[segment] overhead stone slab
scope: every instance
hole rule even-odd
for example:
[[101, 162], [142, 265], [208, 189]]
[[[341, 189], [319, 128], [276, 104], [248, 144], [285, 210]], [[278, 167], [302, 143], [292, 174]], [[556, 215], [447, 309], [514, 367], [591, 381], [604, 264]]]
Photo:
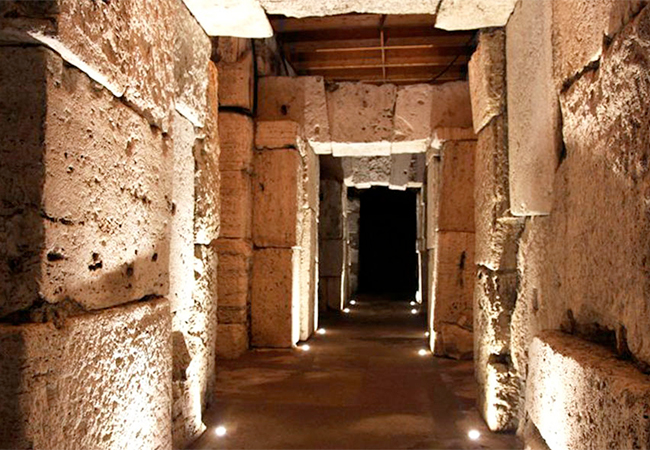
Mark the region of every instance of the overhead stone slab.
[[358, 157], [360, 158], [348, 157], [343, 159], [343, 167], [346, 186], [353, 186], [359, 188], [368, 188], [374, 186], [389, 186], [391, 173], [392, 159], [390, 155], [384, 156]]
[[257, 0], [183, 0], [208, 35], [213, 36], [229, 36], [247, 38], [267, 38], [273, 36], [273, 31], [264, 11]]
[[287, 16], [300, 18], [318, 16], [327, 16], [354, 13], [397, 14], [435, 14], [441, 0], [338, 0], [324, 1], [302, 0], [259, 0], [261, 4], [268, 14], [279, 14]]
[[505, 26], [518, 0], [441, 0], [436, 22], [436, 28], [447, 30], [467, 30], [492, 27], [500, 27]]
[[431, 124], [432, 102], [434, 89], [432, 85], [421, 84], [398, 87], [394, 123], [394, 135], [391, 150], [392, 154], [405, 153], [425, 153], [431, 141]]

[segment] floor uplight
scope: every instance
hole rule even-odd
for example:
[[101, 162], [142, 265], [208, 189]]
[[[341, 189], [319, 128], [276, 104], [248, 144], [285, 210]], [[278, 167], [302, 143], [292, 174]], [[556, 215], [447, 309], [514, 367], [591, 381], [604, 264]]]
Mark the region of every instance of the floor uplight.
[[428, 331], [424, 333], [424, 335], [427, 339], [428, 338], [430, 337], [430, 331], [429, 333]]
[[326, 334], [326, 330], [323, 328], [321, 328], [317, 330], [317, 334], [321, 335], [325, 335]]
[[409, 312], [414, 315], [418, 313], [418, 310], [414, 308]]
[[474, 429], [473, 429], [469, 431], [468, 434], [469, 439], [475, 441], [479, 439], [481, 435], [479, 431]]
[[357, 301], [356, 303], [356, 300], [351, 300], [350, 303], [350, 305], [356, 305]]
[[222, 437], [226, 435], [227, 431], [225, 427], [224, 426], [220, 426], [215, 429], [215, 433], [218, 437]]
[[425, 349], [420, 349], [418, 352], [419, 355], [422, 356], [426, 356], [428, 353], [429, 352]]
[[343, 308], [343, 313], [347, 314], [351, 311], [350, 310], [349, 308], [345, 308], [344, 310]]
[[415, 306], [416, 304], [416, 302], [415, 301], [411, 301], [410, 304], [411, 306]]
[[306, 351], [305, 352], [310, 350], [310, 346], [307, 344], [305, 344], [300, 347], [302, 351]]

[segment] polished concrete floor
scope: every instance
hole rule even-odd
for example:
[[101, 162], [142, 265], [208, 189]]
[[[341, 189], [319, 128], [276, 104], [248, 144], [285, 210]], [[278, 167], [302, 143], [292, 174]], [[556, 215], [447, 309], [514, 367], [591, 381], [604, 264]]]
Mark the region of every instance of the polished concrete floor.
[[[346, 314], [321, 321], [326, 334], [313, 336], [308, 342], [309, 350], [255, 350], [236, 361], [219, 361], [216, 402], [206, 413], [207, 432], [190, 447], [202, 449], [516, 449], [523, 447], [514, 436], [490, 433], [481, 420], [475, 407], [476, 396], [471, 363], [435, 358], [429, 353], [421, 357], [417, 351], [426, 348], [424, 312], [413, 316], [409, 303], [363, 298]], [[481, 436], [476, 442], [468, 439], [468, 430], [480, 430]], [[226, 435], [220, 438], [215, 432], [218, 425], [226, 428]]]

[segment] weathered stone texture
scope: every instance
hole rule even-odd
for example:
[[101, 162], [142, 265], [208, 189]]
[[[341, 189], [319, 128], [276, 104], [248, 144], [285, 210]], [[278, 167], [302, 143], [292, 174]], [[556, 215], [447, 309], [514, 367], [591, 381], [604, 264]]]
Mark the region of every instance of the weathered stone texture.
[[168, 293], [168, 272], [171, 169], [170, 141], [137, 114], [77, 70], [65, 66], [60, 58], [50, 51], [39, 48], [20, 48], [4, 47], [1, 51], [4, 63], [0, 71], [2, 126], [2, 165], [0, 172], [3, 218], [0, 227], [0, 277], [3, 281], [0, 316], [29, 306], [41, 295], [49, 304], [71, 298], [86, 308], [102, 308], [139, 299], [147, 295]]
[[264, 7], [268, 14], [280, 14], [292, 17], [326, 16], [353, 13], [398, 14], [434, 14], [439, 3], [439, 0], [349, 0], [337, 0], [325, 2], [313, 2], [305, 0], [261, 0], [260, 4]]
[[252, 247], [251, 243], [243, 240], [235, 239], [219, 239], [216, 243], [219, 257], [219, 269], [218, 273], [219, 293], [219, 305], [245, 307], [249, 302], [249, 295], [250, 275], [252, 256]]
[[391, 153], [422, 153], [426, 151], [431, 141], [431, 117], [434, 86], [426, 84], [401, 86], [397, 90], [395, 109], [393, 142], [391, 148]]
[[300, 234], [299, 230], [301, 215], [300, 202], [302, 194], [302, 160], [297, 150], [289, 149], [257, 151], [254, 156], [254, 168], [253, 191], [254, 202], [253, 221], [253, 241], [257, 247], [276, 247], [289, 248], [299, 245], [298, 239]]
[[442, 165], [438, 209], [437, 230], [464, 232], [474, 232], [475, 228], [474, 207], [474, 179], [475, 175], [474, 166], [476, 147], [476, 141], [464, 141], [460, 142], [447, 142], [442, 150]]
[[440, 0], [440, 6], [437, 13], [436, 28], [448, 30], [470, 30], [482, 28], [497, 27], [503, 26], [507, 23], [510, 16], [516, 3], [516, 0]]
[[618, 360], [617, 355], [599, 346], [559, 332], [545, 332], [533, 340], [530, 347], [529, 377], [526, 386], [526, 410], [549, 447], [555, 449], [643, 448], [650, 444], [650, 431], [647, 424], [648, 411], [650, 407], [650, 390], [647, 376], [642, 374], [631, 363]]
[[217, 63], [219, 71], [219, 102], [222, 107], [232, 107], [241, 108], [245, 110], [252, 111], [255, 97], [254, 86], [254, 63], [252, 54], [252, 50], [248, 50], [233, 61], [224, 58]]
[[[123, 97], [151, 121], [167, 130], [171, 122], [171, 114], [176, 86], [174, 75], [175, 60], [174, 53], [175, 26], [160, 26], [161, 22], [175, 24], [179, 9], [186, 7], [175, 0], [152, 2], [133, 0], [96, 4], [92, 2], [79, 2], [72, 0], [55, 0], [50, 14], [40, 18], [53, 20], [25, 20], [20, 17], [3, 21], [3, 34], [15, 38], [22, 33], [21, 40], [36, 39], [60, 53], [66, 61], [82, 70], [118, 97]], [[132, 20], [141, 17], [158, 18], [158, 20]]]
[[176, 110], [189, 120], [196, 126], [201, 127], [205, 124], [208, 99], [206, 95], [211, 75], [208, 64], [212, 51], [211, 41], [182, 1], [176, 0], [174, 4], [173, 22], [175, 26], [174, 41], [174, 64], [173, 68], [176, 88], [175, 97], [175, 104]]
[[270, 249], [255, 249], [253, 257], [251, 318], [251, 344], [256, 347], [272, 347], [287, 348], [293, 346], [299, 339], [299, 305], [298, 301], [299, 291], [299, 251], [295, 249]]
[[601, 57], [607, 39], [612, 39], [631, 18], [635, 16], [644, 4], [644, 0], [611, 1], [605, 0], [565, 0], [551, 2], [553, 10], [553, 51], [556, 86], [560, 87], [590, 64]]
[[524, 0], [518, 3], [506, 29], [507, 85], [510, 197], [512, 214], [519, 216], [547, 214], [551, 211], [553, 179], [558, 160], [560, 126], [557, 96], [553, 79], [553, 54], [551, 45], [552, 1]]
[[254, 144], [254, 124], [252, 119], [246, 115], [230, 112], [221, 112], [219, 115], [219, 134], [221, 150], [220, 157], [220, 169], [223, 171], [233, 171], [237, 170], [246, 171], [250, 171], [252, 164], [252, 160]]
[[426, 243], [427, 249], [432, 249], [435, 247], [436, 233], [438, 226], [440, 195], [440, 190], [442, 163], [439, 156], [434, 156], [428, 161], [427, 168], [427, 191], [426, 214], [427, 214], [426, 223], [427, 228], [426, 233]]
[[255, 147], [258, 149], [270, 149], [297, 148], [301, 146], [300, 142], [300, 127], [297, 122], [289, 121], [257, 121], [255, 128]]
[[472, 107], [470, 97], [469, 83], [465, 81], [454, 81], [433, 86], [431, 120], [431, 129], [434, 130], [438, 128], [472, 128]]
[[369, 156], [390, 155], [394, 128], [393, 119], [397, 90], [395, 86], [388, 84], [377, 86], [361, 83], [338, 83], [335, 89], [329, 89], [327, 93], [327, 104], [332, 144], [332, 151], [335, 156], [361, 156], [365, 154]]
[[220, 195], [220, 140], [218, 122], [219, 117], [218, 106], [218, 90], [217, 69], [213, 62], [209, 62], [209, 81], [207, 92], [207, 107], [204, 134], [200, 142], [195, 145], [194, 153], [195, 165], [195, 210], [194, 227], [195, 243], [208, 245], [219, 237], [220, 227], [220, 212], [221, 208]]
[[273, 31], [268, 19], [259, 3], [254, 0], [220, 1], [190, 0], [183, 0], [208, 34], [212, 36], [232, 36], [256, 38], [265, 38], [273, 35]]
[[479, 44], [470, 61], [468, 67], [474, 131], [478, 133], [495, 117], [504, 113], [506, 105], [506, 72], [505, 29], [495, 29], [481, 31], [479, 35]]
[[249, 173], [242, 171], [222, 171], [221, 176], [221, 230], [220, 237], [231, 238], [250, 239], [252, 227], [252, 192], [251, 177]]
[[236, 359], [245, 353], [249, 347], [249, 334], [248, 325], [244, 324], [219, 324], [218, 328], [216, 353], [219, 358], [230, 359]]
[[163, 298], [68, 318], [62, 328], [56, 328], [52, 323], [0, 326], [0, 415], [3, 419], [0, 428], [0, 441], [6, 448], [97, 448], [98, 443], [107, 448], [127, 448], [137, 442], [139, 447], [147, 449], [171, 449], [171, 383], [172, 361], [170, 343], [170, 304]]
[[344, 191], [342, 183], [340, 181], [329, 179], [322, 179], [320, 182], [321, 199], [320, 204], [319, 227], [319, 235], [320, 239], [342, 239], [344, 228], [343, 219]]
[[391, 155], [386, 156], [347, 157], [342, 159], [342, 162], [346, 186], [353, 186], [361, 189], [373, 186], [389, 186], [393, 162]]

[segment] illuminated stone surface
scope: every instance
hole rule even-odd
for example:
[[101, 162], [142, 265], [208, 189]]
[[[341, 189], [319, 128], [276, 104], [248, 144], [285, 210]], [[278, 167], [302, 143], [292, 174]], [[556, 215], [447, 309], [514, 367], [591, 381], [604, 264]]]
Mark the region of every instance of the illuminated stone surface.
[[182, 0], [187, 6], [207, 33], [212, 36], [230, 36], [254, 38], [263, 38], [272, 36], [273, 31], [264, 11], [256, 0]]
[[223, 59], [218, 62], [219, 76], [219, 102], [221, 106], [241, 108], [252, 112], [255, 94], [254, 89], [254, 64], [252, 50], [249, 49], [240, 55], [237, 55], [234, 61]]
[[223, 171], [221, 174], [221, 230], [220, 237], [233, 238], [250, 239], [252, 226], [252, 193], [251, 178], [249, 173], [244, 171]]
[[436, 27], [447, 30], [464, 30], [495, 27], [500, 27], [506, 25], [516, 3], [516, 0], [441, 0], [437, 15], [436, 23]]
[[232, 112], [221, 112], [219, 115], [219, 137], [221, 149], [220, 158], [220, 169], [223, 171], [250, 171], [252, 165], [252, 161], [254, 142], [254, 127], [253, 120], [246, 115]]
[[163, 298], [66, 318], [64, 327], [58, 328], [51, 324], [0, 325], [0, 413], [3, 419], [0, 428], [0, 440], [4, 446], [15, 448], [94, 448], [100, 443], [108, 448], [126, 448], [137, 442], [139, 447], [147, 449], [171, 449], [171, 383], [172, 361], [170, 342], [171, 325], [169, 303]]

